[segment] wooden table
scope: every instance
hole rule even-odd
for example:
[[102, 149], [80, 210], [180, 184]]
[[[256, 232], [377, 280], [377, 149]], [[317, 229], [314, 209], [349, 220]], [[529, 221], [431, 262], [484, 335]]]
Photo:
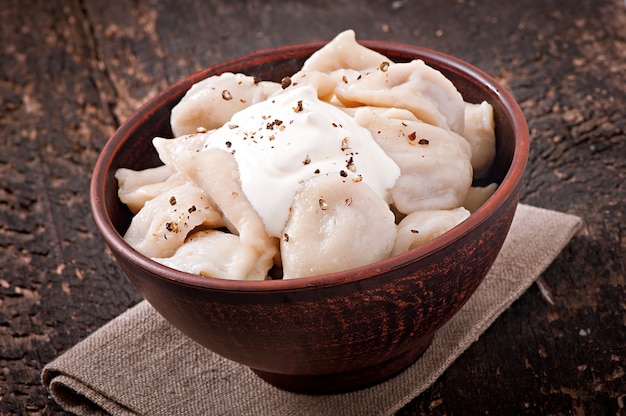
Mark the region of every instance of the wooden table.
[[255, 49], [311, 40], [327, 40], [343, 29], [354, 28], [361, 39], [391, 40], [425, 46], [458, 56], [493, 75], [512, 91], [527, 116], [532, 138], [530, 161], [522, 202], [583, 216], [586, 224], [546, 272], [430, 389], [398, 414], [498, 415], [529, 414], [613, 415], [626, 412], [626, 145], [626, 12], [623, 0], [548, 0], [502, 1], [491, 0], [393, 1], [254, 1], [82, 0], [39, 2], [8, 0], [0, 8], [0, 265], [0, 414], [63, 414], [40, 384], [41, 367], [141, 299], [139, 295], [116, 266], [95, 227], [90, 214], [88, 188], [91, 169], [106, 139], [140, 104], [172, 82], [203, 67]]

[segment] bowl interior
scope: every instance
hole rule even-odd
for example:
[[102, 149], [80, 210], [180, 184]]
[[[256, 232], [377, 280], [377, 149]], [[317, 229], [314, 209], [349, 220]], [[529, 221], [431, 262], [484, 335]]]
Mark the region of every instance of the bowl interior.
[[[209, 76], [225, 72], [240, 72], [266, 80], [278, 81], [286, 75], [291, 75], [299, 69], [307, 58], [324, 44], [320, 41], [259, 51], [218, 64], [190, 76], [171, 86], [145, 104], [128, 120], [123, 124], [105, 146], [97, 163], [92, 181], [92, 203], [96, 219], [103, 231], [110, 245], [112, 241], [125, 251], [133, 251], [121, 239], [132, 218], [130, 211], [119, 199], [117, 194], [118, 186], [114, 174], [117, 169], [123, 167], [139, 170], [160, 165], [160, 161], [152, 145], [152, 137], [172, 137], [169, 121], [171, 110], [193, 84]], [[493, 106], [496, 129], [496, 159], [488, 175], [482, 182], [496, 182], [502, 185], [488, 202], [455, 230], [462, 234], [475, 227], [497, 209], [518, 184], [524, 170], [528, 149], [523, 137], [528, 131], [522, 114], [512, 97], [491, 78], [479, 70], [453, 57], [420, 47], [376, 41], [362, 41], [364, 45], [380, 52], [397, 62], [404, 62], [419, 58], [439, 70], [455, 84], [466, 101], [477, 103], [487, 101]], [[424, 255], [435, 247], [440, 238], [414, 251]], [[198, 278], [203, 286], [207, 280], [221, 280]], [[166, 269], [155, 263], [152, 267]]]

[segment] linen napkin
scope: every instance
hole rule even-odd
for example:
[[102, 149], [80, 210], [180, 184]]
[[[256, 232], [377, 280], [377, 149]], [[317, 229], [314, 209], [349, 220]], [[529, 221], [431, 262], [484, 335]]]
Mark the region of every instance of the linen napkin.
[[201, 415], [389, 415], [397, 411], [430, 386], [489, 326], [509, 306], [539, 277], [581, 226], [582, 220], [576, 216], [519, 204], [511, 229], [500, 254], [485, 280], [463, 308], [437, 333], [431, 346], [417, 362], [395, 377], [378, 385], [351, 393], [315, 396], [285, 392], [266, 383], [245, 367], [212, 353], [189, 339], [168, 323], [144, 300], [101, 328], [46, 366], [42, 374], [42, 381], [54, 398], [65, 410], [81, 415]]

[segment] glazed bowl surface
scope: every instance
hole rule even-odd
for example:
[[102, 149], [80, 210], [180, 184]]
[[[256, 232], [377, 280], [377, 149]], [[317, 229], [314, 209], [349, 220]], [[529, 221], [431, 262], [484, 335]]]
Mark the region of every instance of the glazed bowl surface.
[[478, 103], [485, 100], [493, 106], [496, 129], [496, 158], [487, 179], [499, 183], [498, 189], [477, 211], [461, 224], [427, 244], [395, 257], [369, 265], [336, 273], [290, 280], [238, 281], [202, 277], [170, 269], [143, 256], [129, 246], [122, 237], [131, 220], [131, 213], [119, 199], [115, 171], [119, 168], [143, 169], [161, 165], [152, 144], [153, 136], [172, 137], [169, 121], [171, 110], [193, 84], [209, 76], [226, 72], [242, 73], [276, 81], [296, 72], [311, 54], [324, 45], [321, 41], [257, 51], [207, 68], [174, 84], [145, 104], [118, 129], [105, 145], [94, 168], [90, 191], [92, 210], [96, 224], [122, 269], [136, 288], [163, 317], [189, 337], [213, 352], [249, 367], [260, 377], [279, 388], [302, 393], [337, 393], [363, 388], [389, 379], [416, 361], [429, 346], [435, 333], [462, 307], [480, 285], [497, 256], [508, 232], [517, 206], [529, 149], [528, 129], [523, 114], [511, 95], [491, 77], [480, 70], [456, 58], [417, 46], [377, 41], [361, 41], [363, 45], [380, 52], [397, 62], [421, 59], [447, 76], [468, 102]]

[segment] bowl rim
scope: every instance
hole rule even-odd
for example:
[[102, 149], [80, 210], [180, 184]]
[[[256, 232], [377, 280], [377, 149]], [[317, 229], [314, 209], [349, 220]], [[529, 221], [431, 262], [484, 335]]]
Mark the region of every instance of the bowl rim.
[[342, 271], [320, 275], [293, 279], [252, 281], [209, 278], [169, 268], [141, 254], [131, 247], [116, 230], [107, 213], [104, 191], [107, 175], [111, 174], [111, 161], [117, 145], [125, 141], [126, 133], [143, 120], [146, 112], [176, 91], [184, 93], [192, 84], [209, 75], [245, 65], [251, 60], [276, 55], [282, 58], [302, 55], [304, 49], [313, 52], [328, 42], [318, 41], [292, 44], [256, 50], [218, 63], [191, 74], [172, 84], [147, 101], [124, 122], [105, 143], [94, 166], [90, 186], [90, 201], [93, 218], [106, 243], [117, 256], [124, 257], [126, 261], [134, 263], [155, 277], [206, 290], [237, 292], [283, 292], [335, 286], [371, 278], [421, 260], [436, 251], [449, 246], [481, 225], [505, 203], [507, 195], [513, 194], [518, 184], [522, 181], [528, 157], [530, 144], [528, 127], [523, 112], [509, 91], [488, 74], [469, 63], [453, 56], [427, 48], [404, 43], [374, 40], [359, 40], [360, 44], [383, 53], [397, 53], [413, 59], [425, 58], [468, 75], [490, 90], [500, 100], [505, 111], [509, 116], [515, 135], [515, 145], [510, 167], [493, 195], [467, 219], [452, 229], [423, 245], [398, 255], [370, 264]]

